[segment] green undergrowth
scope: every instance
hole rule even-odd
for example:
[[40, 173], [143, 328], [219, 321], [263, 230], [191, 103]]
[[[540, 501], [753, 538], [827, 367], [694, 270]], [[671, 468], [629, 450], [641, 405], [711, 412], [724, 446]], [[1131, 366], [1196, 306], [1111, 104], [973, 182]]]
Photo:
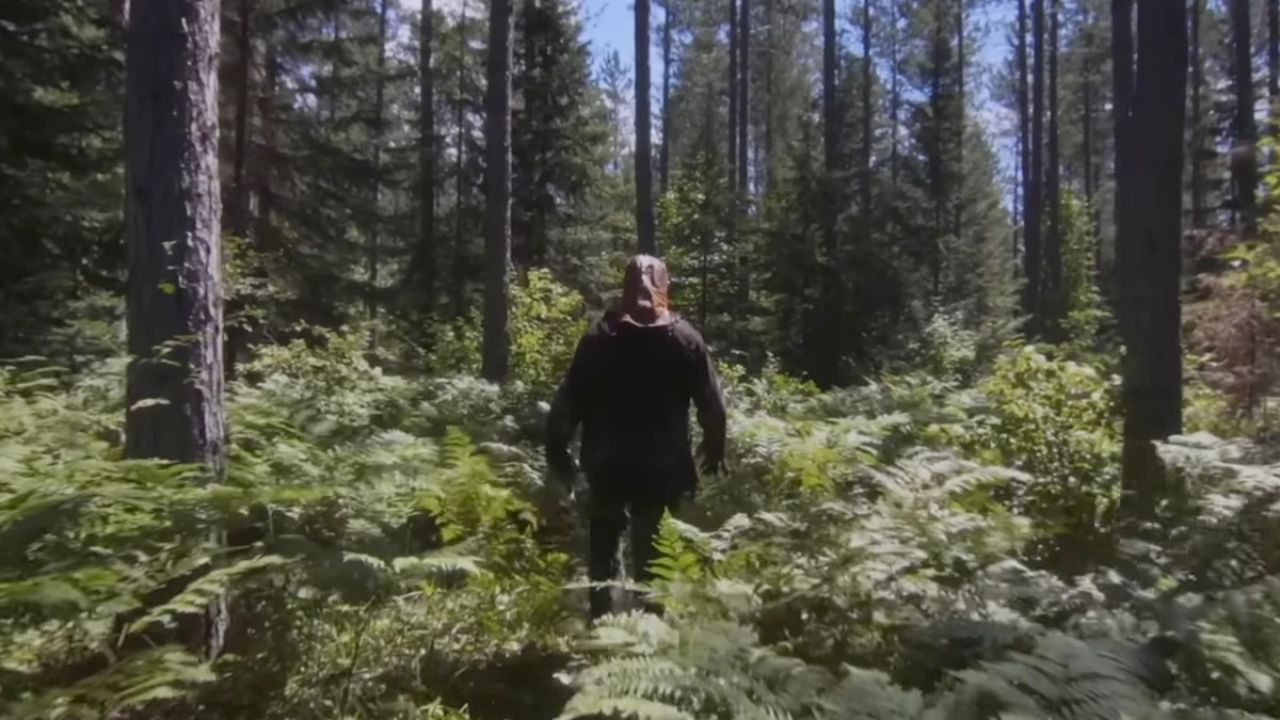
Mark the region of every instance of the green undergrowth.
[[[1119, 490], [1114, 381], [1104, 367], [1027, 348], [1008, 348], [981, 372], [906, 372], [829, 394], [767, 368], [756, 376], [724, 367], [732, 441], [727, 475], [704, 478], [697, 500], [663, 523], [654, 593], [663, 615], [619, 614], [589, 628], [585, 621], [583, 513], [544, 481], [539, 438], [545, 388], [564, 358], [544, 357], [523, 382], [501, 389], [464, 374], [412, 378], [384, 371], [367, 357], [364, 335], [325, 333], [259, 351], [230, 388], [231, 463], [225, 482], [207, 483], [197, 469], [122, 459], [122, 362], [110, 359], [64, 371], [33, 358], [0, 367], [0, 715], [16, 718], [875, 718], [1011, 718], [1266, 717], [1280, 715], [1280, 473], [1257, 447], [1201, 434], [1162, 447], [1177, 493], [1154, 524], [1122, 531], [1112, 516]], [[187, 629], [212, 607], [227, 609], [231, 620], [218, 658], [196, 656]]]

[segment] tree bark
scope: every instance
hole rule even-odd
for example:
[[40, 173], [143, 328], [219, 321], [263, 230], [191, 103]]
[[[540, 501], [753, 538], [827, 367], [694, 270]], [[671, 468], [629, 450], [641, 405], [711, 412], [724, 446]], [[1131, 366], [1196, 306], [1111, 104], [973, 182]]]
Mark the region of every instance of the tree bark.
[[738, 65], [738, 79], [739, 123], [737, 129], [738, 135], [737, 188], [740, 195], [745, 196], [750, 193], [749, 183], [749, 127], [751, 114], [750, 93], [750, 35], [751, 31], [750, 14], [750, 0], [739, 0], [741, 17], [739, 24], [739, 44], [740, 59]]
[[419, 125], [419, 233], [414, 271], [409, 274], [414, 286], [411, 293], [420, 298], [419, 308], [426, 314], [432, 313], [435, 305], [436, 253], [434, 230], [436, 193], [435, 188], [436, 147], [434, 72], [432, 65], [433, 19], [432, 0], [423, 0], [420, 19], [419, 88], [420, 92]]
[[249, 90], [252, 65], [251, 19], [252, 13], [250, 0], [238, 0], [236, 45], [238, 57], [235, 69], [235, 94], [233, 164], [230, 229], [234, 237], [245, 239], [249, 231], [248, 202], [249, 189], [246, 179], [247, 152], [248, 140]]
[[1203, 98], [1204, 70], [1202, 54], [1202, 23], [1205, 0], [1192, 0], [1190, 20], [1191, 124], [1190, 158], [1191, 162], [1191, 181], [1190, 194], [1192, 209], [1191, 223], [1194, 228], [1206, 227], [1205, 206], [1204, 148]]
[[728, 0], [729, 4], [728, 9], [729, 15], [728, 38], [729, 51], [728, 66], [728, 182], [730, 194], [735, 194], [737, 190], [737, 169], [738, 153], [737, 148], [739, 115], [740, 109], [738, 76], [739, 72], [738, 64], [739, 60], [738, 5], [737, 0]]
[[482, 372], [484, 379], [502, 383], [508, 378], [510, 353], [509, 300], [511, 268], [511, 42], [511, 0], [490, 0], [490, 11], [485, 129], [486, 147], [485, 272], [485, 285]]
[[1159, 462], [1152, 442], [1182, 432], [1182, 359], [1180, 311], [1182, 180], [1188, 48], [1186, 3], [1163, 0], [1139, 0], [1137, 69], [1133, 108], [1134, 127], [1142, 130], [1128, 138], [1133, 142], [1132, 201], [1142, 211], [1135, 214], [1134, 233], [1120, 238], [1123, 263], [1121, 281], [1126, 350], [1123, 362], [1124, 430], [1124, 496], [1121, 507], [1129, 516], [1150, 517], [1164, 491]]
[[661, 143], [659, 160], [660, 192], [665, 195], [669, 188], [670, 144], [671, 121], [670, 104], [670, 95], [673, 25], [675, 14], [672, 5], [679, 0], [665, 0], [662, 43], [663, 69], [662, 92]]
[[1254, 96], [1252, 62], [1252, 38], [1250, 14], [1250, 0], [1230, 0], [1233, 55], [1233, 70], [1236, 107], [1234, 127], [1234, 145], [1231, 162], [1233, 182], [1236, 201], [1235, 205], [1239, 213], [1241, 226], [1244, 232], [1251, 234], [1257, 230], [1256, 206], [1257, 164], [1256, 158], [1257, 130], [1254, 115]]
[[635, 165], [638, 244], [639, 252], [653, 255], [657, 255], [652, 188], [652, 174], [650, 76], [650, 0], [636, 0], [635, 6], [636, 110], [635, 118], [636, 138], [636, 160]]
[[203, 464], [216, 479], [225, 474], [226, 450], [222, 353], [223, 294], [218, 159], [217, 75], [219, 16], [218, 0], [134, 0], [130, 8], [126, 68], [127, 231], [129, 256], [129, 281], [127, 298], [129, 351], [133, 358], [127, 377], [126, 456]]
[[1044, 257], [1046, 270], [1043, 306], [1047, 323], [1047, 328], [1054, 339], [1061, 339], [1060, 326], [1064, 311], [1062, 251], [1063, 243], [1061, 221], [1061, 168], [1059, 110], [1059, 21], [1060, 9], [1059, 0], [1050, 0], [1050, 15], [1048, 73], [1049, 77], [1048, 102], [1049, 107], [1045, 203], [1048, 217], [1048, 233], [1044, 243]]
[[1044, 178], [1044, 114], [1045, 82], [1043, 41], [1044, 37], [1044, 0], [1032, 0], [1032, 52], [1033, 58], [1031, 132], [1031, 172], [1027, 195], [1027, 223], [1025, 239], [1025, 265], [1026, 283], [1024, 309], [1031, 318], [1031, 334], [1037, 334], [1043, 329], [1042, 262], [1042, 221]]

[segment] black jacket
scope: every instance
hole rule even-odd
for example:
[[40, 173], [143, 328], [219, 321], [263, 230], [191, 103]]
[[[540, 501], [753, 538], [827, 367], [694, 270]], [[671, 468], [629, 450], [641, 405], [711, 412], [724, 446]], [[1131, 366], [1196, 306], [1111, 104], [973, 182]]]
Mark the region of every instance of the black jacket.
[[640, 326], [624, 321], [615, 313], [607, 313], [579, 342], [572, 365], [552, 404], [546, 430], [547, 462], [553, 473], [563, 478], [571, 475], [573, 467], [568, 444], [578, 424], [583, 427], [580, 461], [592, 485], [613, 477], [651, 477], [665, 489], [681, 492], [693, 490], [697, 482], [690, 437], [689, 406], [693, 401], [704, 437], [702, 450], [705, 462], [718, 466], [723, 462], [726, 428], [723, 400], [712, 360], [701, 334], [689, 323], [674, 313], [670, 325]]

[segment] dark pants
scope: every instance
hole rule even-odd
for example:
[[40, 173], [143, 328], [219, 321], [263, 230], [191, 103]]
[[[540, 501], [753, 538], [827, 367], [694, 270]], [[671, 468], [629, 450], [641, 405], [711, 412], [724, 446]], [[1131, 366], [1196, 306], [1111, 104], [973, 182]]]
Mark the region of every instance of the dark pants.
[[[650, 564], [656, 556], [654, 542], [664, 511], [674, 510], [678, 501], [675, 493], [653, 489], [653, 478], [638, 478], [636, 483], [622, 483], [618, 474], [611, 477], [592, 477], [590, 496], [590, 523], [589, 578], [594, 583], [607, 583], [617, 579], [621, 569], [620, 545], [623, 532], [629, 528], [632, 566], [631, 576], [642, 583], [651, 580]], [[590, 592], [591, 618], [597, 618], [614, 610], [612, 601], [613, 589], [609, 587], [593, 587]]]

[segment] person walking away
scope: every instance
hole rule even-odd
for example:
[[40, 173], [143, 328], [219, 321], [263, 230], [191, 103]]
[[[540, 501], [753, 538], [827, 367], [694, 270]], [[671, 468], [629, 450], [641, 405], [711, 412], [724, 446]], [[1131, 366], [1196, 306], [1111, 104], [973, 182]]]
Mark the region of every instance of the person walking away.
[[[627, 264], [620, 307], [607, 313], [580, 339], [570, 368], [551, 405], [545, 436], [546, 459], [552, 479], [571, 485], [577, 469], [568, 446], [577, 426], [583, 426], [579, 460], [589, 487], [589, 577], [593, 583], [608, 583], [618, 578], [620, 540], [629, 523], [633, 575], [643, 582], [653, 579], [650, 566], [655, 554], [654, 541], [663, 514], [696, 491], [698, 474], [691, 445], [689, 406], [693, 403], [704, 438], [699, 450], [704, 474], [723, 470], [726, 436], [725, 406], [712, 358], [698, 329], [668, 307], [669, 275], [662, 260], [641, 254]], [[612, 612], [611, 589], [597, 585], [589, 593], [592, 619]]]

